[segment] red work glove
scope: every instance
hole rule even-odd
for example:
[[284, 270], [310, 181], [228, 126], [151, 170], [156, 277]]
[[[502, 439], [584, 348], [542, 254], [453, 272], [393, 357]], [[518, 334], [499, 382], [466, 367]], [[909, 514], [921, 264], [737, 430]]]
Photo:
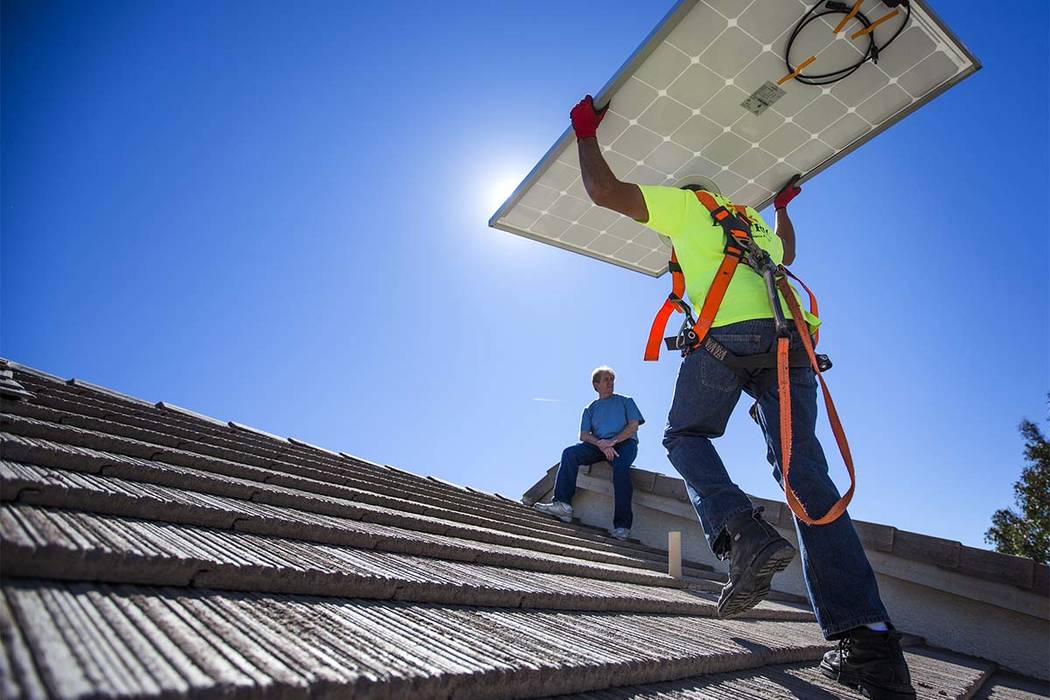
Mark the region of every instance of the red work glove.
[[798, 186], [793, 184], [786, 187], [777, 194], [774, 200], [774, 206], [776, 210], [785, 209], [790, 201], [801, 192], [801, 188]]
[[578, 140], [596, 136], [596, 131], [608, 108], [608, 105], [599, 112], [594, 107], [592, 95], [587, 95], [569, 112], [574, 131]]

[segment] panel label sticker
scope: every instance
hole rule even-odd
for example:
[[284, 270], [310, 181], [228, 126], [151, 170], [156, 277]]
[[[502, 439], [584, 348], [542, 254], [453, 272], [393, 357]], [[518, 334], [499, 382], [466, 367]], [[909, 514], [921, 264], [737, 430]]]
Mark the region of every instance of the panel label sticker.
[[741, 106], [756, 115], [760, 115], [773, 104], [787, 93], [773, 82], [767, 81], [744, 101]]

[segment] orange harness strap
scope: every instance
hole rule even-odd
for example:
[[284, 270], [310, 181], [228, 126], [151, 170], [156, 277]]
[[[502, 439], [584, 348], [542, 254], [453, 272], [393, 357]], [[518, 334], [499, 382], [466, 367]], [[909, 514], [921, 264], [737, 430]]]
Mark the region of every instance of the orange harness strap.
[[820, 370], [802, 311], [785, 277], [778, 275], [777, 286], [788, 304], [811, 365], [821, 385], [829, 422], [851, 481], [849, 488], [829, 510], [824, 516], [815, 519], [810, 516], [790, 486], [789, 477], [792, 441], [790, 391], [788, 358], [789, 342], [787, 338], [778, 339], [777, 359], [780, 412], [780, 428], [782, 455], [781, 467], [784, 489], [788, 506], [798, 519], [808, 525], [824, 525], [837, 520], [845, 511], [854, 494], [856, 484], [854, 464], [844, 431], [828, 388]]
[[[737, 267], [744, 254], [744, 248], [727, 239], [725, 256], [712, 281], [699, 314], [693, 328], [697, 335], [698, 342], [702, 341], [711, 327]], [[651, 327], [643, 358], [646, 362], [658, 360], [667, 323], [673, 310], [684, 311], [677, 302], [685, 299], [685, 281], [673, 247], [668, 269], [672, 272], [672, 292], [658, 311]], [[698, 199], [712, 214], [719, 223], [729, 215], [708, 192], [700, 190], [695, 193]], [[733, 239], [746, 239], [749, 235], [748, 231], [729, 229]], [[737, 215], [748, 223], [745, 206], [733, 205]]]
[[675, 301], [684, 299], [685, 293], [685, 286], [684, 275], [677, 259], [676, 253], [672, 246], [672, 252], [668, 267], [672, 277], [672, 293], [664, 302], [653, 321], [645, 349], [644, 361], [655, 361], [659, 359], [659, 353], [667, 323], [671, 315], [676, 310], [680, 310]]
[[[804, 282], [785, 267], [781, 265], [781, 270], [787, 275], [800, 284], [807, 293], [809, 298], [809, 313], [819, 318], [819, 312], [817, 300], [813, 292]], [[819, 342], [819, 326], [813, 333], [813, 346], [816, 347]], [[789, 307], [791, 307], [791, 301], [789, 301]]]
[[[710, 286], [694, 327], [697, 337], [697, 343], [702, 342], [713, 323], [737, 267], [743, 257], [745, 248], [735, 239], [749, 239], [750, 231], [730, 228], [727, 232], [725, 256]], [[699, 190], [695, 192], [697, 198], [708, 210], [719, 225], [729, 216], [729, 212], [718, 204], [708, 191]], [[740, 218], [749, 225], [745, 207], [738, 205], [733, 207]], [[728, 237], [731, 233], [733, 240]]]
[[718, 269], [707, 294], [694, 327], [699, 342], [703, 340], [712, 325], [718, 310], [741, 259], [742, 250], [730, 246]]

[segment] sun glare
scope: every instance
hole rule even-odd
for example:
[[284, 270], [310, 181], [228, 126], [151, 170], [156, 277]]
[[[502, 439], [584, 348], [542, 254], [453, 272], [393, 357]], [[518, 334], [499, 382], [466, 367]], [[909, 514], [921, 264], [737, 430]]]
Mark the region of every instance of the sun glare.
[[487, 217], [491, 217], [496, 211], [510, 196], [521, 180], [519, 176], [502, 173], [488, 179], [483, 188], [478, 189], [485, 194], [483, 204]]

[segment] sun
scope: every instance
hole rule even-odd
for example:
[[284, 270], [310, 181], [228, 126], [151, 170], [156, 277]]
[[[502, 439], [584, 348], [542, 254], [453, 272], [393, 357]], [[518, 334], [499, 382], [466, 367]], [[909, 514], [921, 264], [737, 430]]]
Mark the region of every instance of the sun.
[[484, 199], [483, 204], [488, 216], [492, 216], [497, 210], [510, 196], [521, 181], [520, 176], [508, 173], [501, 173], [486, 179], [486, 183], [482, 189]]

